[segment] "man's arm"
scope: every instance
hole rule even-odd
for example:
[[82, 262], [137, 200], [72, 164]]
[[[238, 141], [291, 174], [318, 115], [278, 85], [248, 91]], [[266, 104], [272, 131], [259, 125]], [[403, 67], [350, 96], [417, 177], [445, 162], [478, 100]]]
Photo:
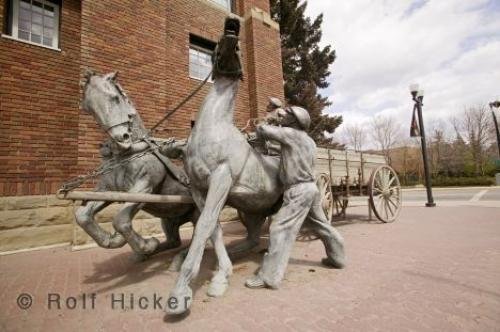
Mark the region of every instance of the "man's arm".
[[288, 128], [274, 126], [272, 125], [268, 125], [264, 124], [256, 127], [256, 132], [257, 134], [265, 139], [270, 140], [274, 140], [279, 142], [282, 144], [288, 144]]

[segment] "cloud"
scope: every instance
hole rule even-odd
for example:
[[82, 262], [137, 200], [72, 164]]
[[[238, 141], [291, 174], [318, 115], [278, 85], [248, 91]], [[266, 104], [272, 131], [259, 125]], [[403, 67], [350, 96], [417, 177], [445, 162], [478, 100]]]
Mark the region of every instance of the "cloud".
[[342, 115], [345, 123], [366, 122], [375, 114], [393, 115], [404, 128], [409, 127], [412, 105], [408, 88], [409, 84], [416, 82], [423, 86], [425, 93], [424, 117], [428, 123], [445, 123], [447, 119], [468, 105], [485, 104], [500, 97], [500, 2], [496, 0], [385, 0], [315, 1], [309, 0], [307, 14], [313, 16], [324, 13], [323, 34], [322, 44], [331, 44], [336, 49], [337, 59], [331, 68], [330, 87], [322, 91], [333, 103], [327, 112]]

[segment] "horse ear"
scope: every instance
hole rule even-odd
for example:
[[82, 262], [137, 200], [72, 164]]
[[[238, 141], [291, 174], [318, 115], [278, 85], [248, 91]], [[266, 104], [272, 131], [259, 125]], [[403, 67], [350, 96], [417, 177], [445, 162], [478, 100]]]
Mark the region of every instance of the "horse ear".
[[94, 71], [88, 68], [85, 70], [84, 77], [87, 81], [93, 76], [96, 74]]
[[112, 81], [116, 81], [116, 80], [118, 76], [118, 71], [114, 71], [116, 72], [113, 72], [106, 74], [104, 78], [107, 80]]

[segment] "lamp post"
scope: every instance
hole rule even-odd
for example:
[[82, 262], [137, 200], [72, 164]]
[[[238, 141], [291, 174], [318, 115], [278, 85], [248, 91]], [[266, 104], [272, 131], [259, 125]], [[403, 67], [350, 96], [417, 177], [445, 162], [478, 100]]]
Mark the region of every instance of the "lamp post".
[[497, 185], [500, 185], [500, 133], [498, 124], [495, 112], [494, 113], [494, 108], [498, 109], [499, 107], [500, 109], [500, 101], [496, 99], [496, 101], [489, 103], [490, 108], [492, 113], [494, 123], [496, 131], [497, 142], [498, 148], [499, 157], [496, 161], [496, 166], [497, 172], [495, 176]]
[[499, 158], [500, 156], [500, 133], [496, 116], [494, 111], [493, 108], [497, 108], [496, 109], [500, 108], [500, 101], [498, 100], [495, 101], [490, 103], [489, 104], [492, 114], [494, 123], [496, 131], [497, 142], [498, 148]]
[[432, 207], [436, 206], [433, 198], [432, 191], [431, 177], [429, 169], [429, 164], [427, 154], [425, 134], [422, 112], [423, 100], [424, 95], [424, 91], [419, 88], [418, 84], [410, 84], [410, 90], [418, 115], [419, 126], [420, 130], [421, 144], [423, 158], [425, 178], [425, 182], [427, 194], [427, 198], [426, 207]]

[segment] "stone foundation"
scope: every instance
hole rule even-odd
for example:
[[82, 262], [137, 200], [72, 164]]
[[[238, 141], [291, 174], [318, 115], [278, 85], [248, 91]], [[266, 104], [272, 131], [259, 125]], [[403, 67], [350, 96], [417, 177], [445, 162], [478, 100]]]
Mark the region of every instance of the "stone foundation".
[[[59, 200], [53, 195], [47, 196], [32, 196], [0, 197], [0, 252], [12, 251], [61, 244], [76, 246], [88, 245], [95, 242], [75, 223], [73, 210], [79, 205], [69, 201]], [[141, 210], [134, 219], [133, 224], [135, 230], [143, 236], [163, 235], [160, 220]], [[96, 220], [107, 230], [112, 231], [111, 221], [122, 205], [117, 203], [106, 208], [97, 215]], [[231, 208], [224, 208], [220, 220], [223, 222], [237, 219], [237, 212]], [[182, 227], [191, 227], [191, 224], [186, 224]]]

